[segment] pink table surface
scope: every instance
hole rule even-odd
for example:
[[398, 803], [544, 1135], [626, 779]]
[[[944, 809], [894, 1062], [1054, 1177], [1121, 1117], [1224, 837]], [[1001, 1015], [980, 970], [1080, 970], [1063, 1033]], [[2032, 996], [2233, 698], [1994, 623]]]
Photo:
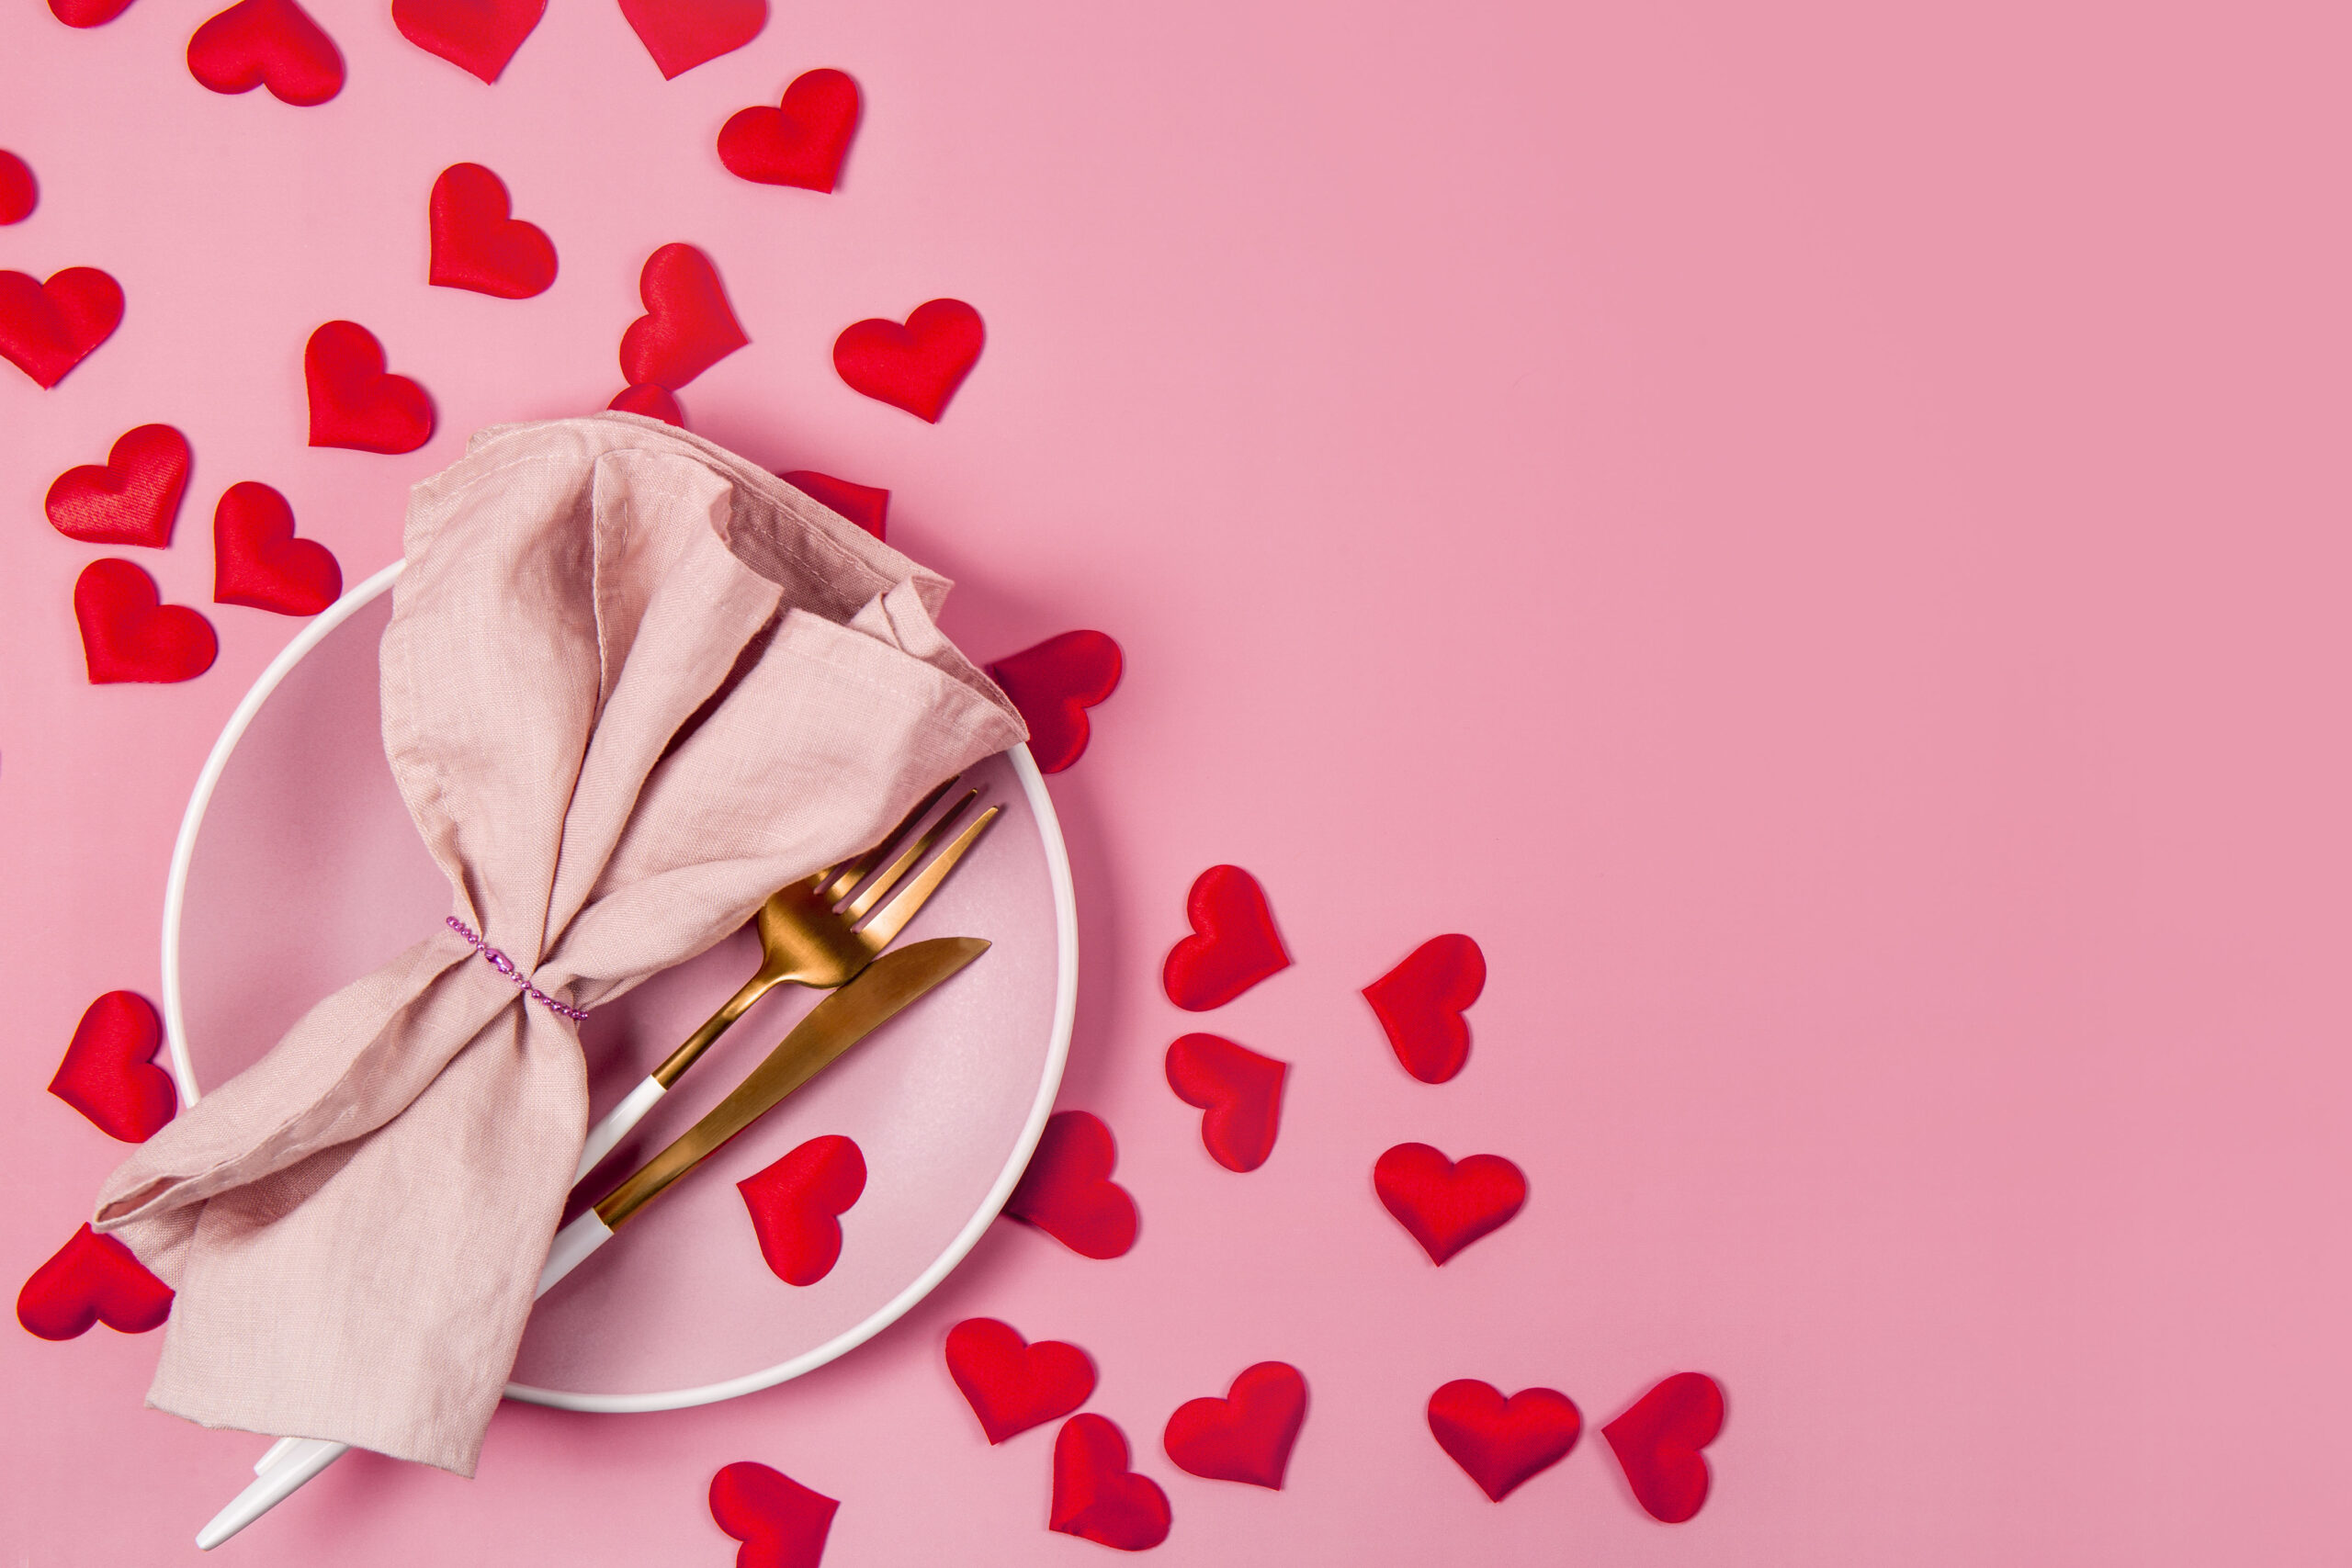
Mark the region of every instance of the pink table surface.
[[[236, 479], [274, 483], [356, 580], [394, 556], [402, 493], [484, 423], [602, 407], [644, 255], [675, 239], [713, 254], [753, 342], [684, 391], [695, 427], [760, 459], [892, 487], [892, 538], [960, 581], [948, 628], [982, 659], [1080, 625], [1116, 635], [1130, 666], [1083, 761], [1053, 782], [1080, 883], [1086, 966], [1065, 1102], [1107, 1117], [1145, 1223], [1130, 1255], [1097, 1263], [1003, 1224], [928, 1303], [849, 1359], [740, 1403], [650, 1416], [504, 1409], [475, 1481], [356, 1459], [225, 1550], [249, 1564], [727, 1563], [703, 1491], [720, 1464], [756, 1458], [842, 1501], [828, 1565], [1103, 1563], [1103, 1548], [1045, 1530], [1050, 1429], [989, 1449], [942, 1369], [946, 1327], [982, 1313], [1093, 1353], [1099, 1393], [1176, 1510], [1162, 1563], [2320, 1563], [2345, 1550], [2346, 948], [2352, 933], [2346, 588], [2352, 243], [2345, 14], [2323, 6], [1507, 6], [785, 4], [753, 45], [665, 85], [610, 4], [557, 5], [494, 89], [407, 45], [379, 4], [318, 6], [351, 64], [343, 96], [313, 111], [203, 91], [181, 59], [208, 0], [147, 0], [86, 34], [19, 0], [0, 8], [0, 137], [41, 175], [40, 210], [0, 235], [0, 267], [106, 266], [130, 295], [123, 330], [53, 392], [0, 368], [0, 936], [8, 998], [0, 1261], [19, 1280], [66, 1236], [119, 1149], [42, 1089], [83, 1006], [113, 987], [155, 993], [157, 914], [172, 833], [205, 749], [292, 621], [209, 603], [209, 506]], [[100, 1330], [62, 1345], [0, 1333], [0, 1547], [28, 1565], [176, 1562], [260, 1446], [141, 1408], [158, 1341]], [[177, 545], [141, 561], [220, 629], [219, 666], [177, 688], [85, 685], [68, 592], [91, 550], [42, 524], [48, 480], [141, 421], [178, 423], [198, 455]], [[1452, 1377], [1564, 1389], [1596, 1427], [1661, 1375], [1713, 1372], [1731, 1400], [1706, 1511], [1679, 1528], [1641, 1515], [1598, 1438], [1497, 1506], [1433, 1449], [1421, 1402]], [[364, 321], [437, 400], [441, 434], [401, 458], [304, 447], [301, 343], [330, 317]], [[1264, 879], [1298, 964], [1218, 1014], [1180, 1015], [1156, 985], [1193, 874], [1229, 860]], [[424, 195], [459, 159], [490, 164], [562, 254], [555, 288], [519, 304], [424, 286]], [[841, 326], [948, 294], [979, 306], [988, 354], [937, 428], [847, 391], [826, 360]], [[1281, 1494], [1188, 1477], [1159, 1451], [1166, 1415], [1267, 1357], [1303, 1368], [1312, 1410]], [[1406, 1138], [1517, 1159], [1533, 1196], [1515, 1224], [1435, 1271], [1373, 1202], [1372, 1159]], [[1492, 964], [1467, 1071], [1440, 1089], [1404, 1077], [1355, 992], [1425, 936], [1471, 931]], [[817, 64], [854, 73], [868, 108], [837, 196], [749, 186], [716, 163], [717, 126]], [[1159, 1059], [1200, 1026], [1295, 1063], [1282, 1144], [1253, 1176], [1212, 1166]]]

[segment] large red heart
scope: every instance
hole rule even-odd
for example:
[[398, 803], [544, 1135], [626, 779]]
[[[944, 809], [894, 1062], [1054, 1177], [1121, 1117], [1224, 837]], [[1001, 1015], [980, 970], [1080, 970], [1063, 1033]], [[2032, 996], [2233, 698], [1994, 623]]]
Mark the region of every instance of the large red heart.
[[1218, 864], [1199, 874], [1188, 893], [1187, 912], [1193, 934], [1179, 942], [1168, 954], [1163, 966], [1163, 987], [1170, 1001], [1185, 1010], [1203, 1011], [1223, 1005], [1292, 963], [1277, 931], [1263, 890], [1251, 874], [1237, 866]]
[[1439, 1446], [1497, 1503], [1521, 1484], [1568, 1455], [1582, 1430], [1580, 1413], [1568, 1398], [1552, 1388], [1528, 1388], [1506, 1399], [1497, 1388], [1478, 1379], [1461, 1379], [1443, 1385], [1430, 1397], [1427, 1413], [1430, 1428]]
[[1719, 1433], [1725, 1415], [1721, 1387], [1706, 1374], [1685, 1371], [1667, 1377], [1602, 1430], [1641, 1506], [1655, 1517], [1666, 1523], [1681, 1523], [1695, 1516], [1707, 1497], [1711, 1483], [1710, 1470], [1701, 1452]]
[[105, 464], [77, 466], [56, 478], [44, 499], [47, 517], [58, 531], [76, 540], [103, 545], [164, 547], [169, 545], [190, 471], [193, 453], [184, 434], [171, 425], [153, 423], [132, 428], [115, 441]]
[[29, 165], [17, 154], [0, 148], [0, 226], [9, 226], [22, 221], [36, 209], [39, 194], [38, 183]]
[[739, 1568], [818, 1568], [838, 1504], [763, 1463], [739, 1461], [718, 1471], [708, 1489], [708, 1504], [713, 1518], [726, 1534], [742, 1543], [735, 1559]]
[[509, 299], [531, 299], [552, 286], [558, 272], [557, 252], [546, 233], [536, 225], [512, 218], [509, 190], [495, 173], [477, 164], [462, 163], [449, 166], [437, 177], [429, 197], [430, 250], [429, 278], [431, 285], [466, 289]]
[[626, 330], [619, 349], [620, 368], [629, 384], [655, 384], [675, 390], [750, 341], [736, 319], [712, 263], [698, 248], [675, 242], [657, 248], [641, 269], [639, 293], [647, 311]]
[[1131, 1194], [1110, 1179], [1116, 1159], [1115, 1142], [1106, 1123], [1089, 1111], [1066, 1110], [1050, 1117], [1030, 1162], [1002, 1212], [1009, 1217], [1035, 1226], [1087, 1258], [1105, 1259], [1121, 1256], [1133, 1247], [1139, 1228], [1139, 1213]]
[[1431, 938], [1363, 992], [1385, 1031], [1398, 1060], [1412, 1077], [1427, 1084], [1443, 1083], [1456, 1075], [1466, 1061], [1471, 1037], [1462, 1012], [1477, 1000], [1486, 980], [1486, 964], [1479, 945], [1467, 935], [1451, 934]]
[[824, 1135], [807, 1141], [767, 1168], [738, 1184], [752, 1218], [761, 1251], [772, 1271], [790, 1285], [808, 1286], [824, 1278], [838, 1261], [843, 1239], [839, 1216], [856, 1203], [865, 1188], [868, 1172], [859, 1145], [844, 1135]]
[[993, 663], [988, 671], [1021, 713], [1030, 730], [1029, 744], [1041, 773], [1051, 773], [1069, 768], [1083, 754], [1091, 738], [1091, 724], [1086, 709], [1105, 700], [1115, 690], [1123, 672], [1123, 653], [1118, 644], [1105, 634], [1091, 629], [1064, 633]]
[[1203, 1110], [1202, 1138], [1205, 1148], [1219, 1164], [1237, 1172], [1253, 1171], [1264, 1163], [1274, 1146], [1279, 1128], [1280, 1106], [1288, 1065], [1212, 1033], [1196, 1032], [1182, 1036], [1169, 1046], [1164, 1064], [1169, 1085], [1182, 1101]]
[[1156, 1482], [1128, 1471], [1129, 1447], [1120, 1428], [1106, 1417], [1090, 1413], [1072, 1416], [1058, 1432], [1055, 1447], [1053, 1492], [1049, 1516], [1049, 1529], [1124, 1551], [1139, 1551], [1156, 1547], [1168, 1537], [1172, 1518], [1167, 1496]]
[[216, 603], [246, 606], [296, 616], [314, 615], [341, 595], [342, 579], [337, 558], [322, 544], [295, 537], [296, 518], [284, 496], [266, 484], [245, 480], [229, 488], [217, 504], [214, 528]]
[[1528, 1190], [1525, 1178], [1515, 1163], [1496, 1155], [1474, 1155], [1453, 1163], [1433, 1146], [1408, 1142], [1385, 1150], [1374, 1166], [1374, 1187], [1382, 1202], [1438, 1265], [1511, 1219], [1524, 1203]]
[[1305, 1380], [1295, 1368], [1279, 1361], [1264, 1361], [1248, 1368], [1235, 1379], [1226, 1398], [1202, 1397], [1186, 1402], [1169, 1418], [1162, 1442], [1170, 1460], [1186, 1472], [1204, 1478], [1234, 1481], [1277, 1490], [1282, 1487], [1288, 1459], [1306, 1416], [1307, 1393]]
[[281, 102], [299, 107], [314, 107], [336, 97], [345, 80], [345, 62], [334, 42], [294, 0], [242, 0], [202, 24], [191, 38], [187, 51], [187, 66], [198, 82], [216, 93], [238, 95], [264, 85]]
[[180, 1103], [173, 1077], [151, 1060], [162, 1041], [161, 1024], [153, 1006], [136, 992], [119, 990], [101, 995], [85, 1010], [48, 1090], [77, 1110], [103, 1132], [122, 1142], [143, 1142], [173, 1119]]
[[325, 322], [311, 334], [305, 350], [305, 371], [310, 408], [310, 445], [395, 455], [418, 449], [431, 438], [435, 423], [433, 403], [422, 386], [407, 377], [389, 374], [381, 344], [365, 327], [346, 320]]
[[903, 324], [879, 318], [855, 321], [837, 337], [832, 355], [839, 376], [853, 389], [934, 423], [978, 358], [985, 343], [985, 328], [978, 311], [961, 300], [941, 298], [918, 306]]
[[548, 0], [392, 0], [391, 14], [396, 28], [413, 43], [489, 83], [495, 83], [521, 45], [543, 17]]
[[839, 70], [821, 68], [804, 73], [787, 86], [778, 107], [756, 106], [738, 111], [721, 127], [717, 144], [721, 162], [730, 172], [746, 180], [831, 193], [860, 113], [860, 96], [854, 79]]
[[760, 33], [767, 18], [766, 0], [619, 0], [621, 10], [667, 81], [707, 61], [743, 47]]
[[44, 389], [52, 388], [116, 330], [126, 308], [122, 289], [108, 274], [95, 268], [76, 266], [56, 272], [45, 283], [20, 272], [0, 271], [0, 356], [10, 360]]
[[978, 1316], [959, 1323], [948, 1332], [944, 1358], [951, 1376], [972, 1408], [991, 1445], [1077, 1410], [1093, 1392], [1097, 1371], [1085, 1351], [1071, 1344], [1050, 1340], [1028, 1344], [1008, 1324]]
[[880, 540], [885, 539], [889, 490], [865, 486], [812, 470], [797, 470], [781, 474], [780, 478]]
[[74, 610], [84, 643], [88, 678], [94, 683], [137, 682], [168, 683], [193, 679], [209, 668], [217, 656], [218, 643], [211, 626], [199, 612], [184, 606], [161, 604], [156, 584], [141, 568], [126, 560], [109, 558], [90, 562], [77, 580], [74, 595]]
[[684, 412], [674, 394], [668, 388], [648, 383], [629, 387], [615, 396], [607, 405], [609, 410], [632, 413], [659, 420], [682, 429], [686, 428]]
[[112, 1236], [98, 1236], [85, 1223], [60, 1250], [35, 1270], [20, 1290], [16, 1308], [20, 1325], [44, 1339], [63, 1340], [78, 1337], [101, 1321], [120, 1333], [144, 1333], [161, 1325], [167, 1318], [175, 1292], [141, 1265], [128, 1247]]
[[93, 28], [111, 21], [128, 8], [132, 0], [49, 0], [50, 7], [57, 19], [68, 26], [82, 28]]

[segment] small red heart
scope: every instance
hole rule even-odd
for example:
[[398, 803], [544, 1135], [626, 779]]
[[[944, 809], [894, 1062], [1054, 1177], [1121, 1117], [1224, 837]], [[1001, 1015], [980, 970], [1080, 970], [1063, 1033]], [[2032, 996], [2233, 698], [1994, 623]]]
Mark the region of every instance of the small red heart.
[[1681, 1523], [1695, 1516], [1706, 1499], [1712, 1483], [1709, 1468], [1701, 1452], [1719, 1434], [1725, 1413], [1721, 1387], [1706, 1374], [1687, 1372], [1671, 1375], [1645, 1393], [1634, 1405], [1602, 1429], [1640, 1505], [1656, 1518], [1668, 1523]]
[[723, 126], [716, 144], [722, 163], [732, 174], [750, 181], [831, 193], [860, 115], [860, 96], [854, 79], [839, 70], [821, 68], [804, 73], [787, 86], [778, 107], [757, 106], [737, 111]]
[[1120, 1428], [1106, 1417], [1090, 1413], [1072, 1416], [1057, 1433], [1054, 1459], [1054, 1482], [1048, 1528], [1122, 1551], [1139, 1551], [1156, 1547], [1166, 1539], [1173, 1520], [1166, 1495], [1155, 1482], [1128, 1470], [1129, 1447]]
[[1380, 1201], [1438, 1265], [1511, 1219], [1524, 1204], [1528, 1190], [1525, 1178], [1515, 1163], [1496, 1155], [1473, 1155], [1455, 1164], [1429, 1145], [1410, 1142], [1391, 1147], [1377, 1159], [1373, 1177]]
[[1463, 1379], [1449, 1382], [1433, 1393], [1428, 1404], [1428, 1426], [1440, 1447], [1497, 1503], [1526, 1481], [1566, 1456], [1577, 1442], [1581, 1428], [1580, 1412], [1568, 1398], [1552, 1388], [1528, 1388], [1506, 1399], [1497, 1388], [1478, 1379]]
[[766, 1465], [753, 1461], [737, 1461], [718, 1470], [709, 1487], [708, 1501], [713, 1518], [726, 1534], [742, 1543], [736, 1557], [737, 1568], [818, 1568], [829, 1530], [839, 1505]]
[[428, 198], [431, 247], [428, 281], [435, 286], [462, 288], [512, 300], [535, 297], [551, 287], [558, 274], [558, 255], [548, 235], [536, 225], [513, 218], [508, 188], [495, 173], [477, 164], [463, 163], [448, 166], [437, 178]]
[[1218, 865], [1203, 872], [1189, 890], [1186, 911], [1194, 934], [1179, 942], [1170, 952], [1163, 965], [1163, 987], [1170, 999], [1183, 1010], [1204, 1011], [1225, 1004], [1292, 963], [1282, 942], [1262, 888], [1249, 872], [1234, 865]]
[[22, 221], [32, 214], [38, 204], [38, 184], [30, 167], [19, 155], [0, 148], [0, 226], [9, 226]]
[[1050, 1116], [1036, 1149], [1003, 1211], [1006, 1216], [1039, 1228], [1081, 1255], [1101, 1260], [1122, 1256], [1133, 1247], [1139, 1228], [1139, 1213], [1131, 1194], [1110, 1179], [1116, 1159], [1115, 1142], [1106, 1123], [1091, 1112], [1069, 1110]]
[[55, 273], [44, 283], [24, 273], [0, 270], [0, 356], [10, 360], [44, 389], [52, 388], [117, 329], [126, 306], [121, 288], [110, 276], [96, 268], [76, 266]]
[[128, 8], [132, 0], [48, 0], [52, 13], [63, 24], [79, 28], [94, 28], [113, 20]]
[[1487, 972], [1478, 943], [1466, 935], [1447, 933], [1424, 942], [1391, 971], [1362, 990], [1385, 1031], [1397, 1058], [1412, 1077], [1430, 1085], [1446, 1082], [1460, 1071], [1468, 1055], [1471, 1033], [1462, 1013], [1480, 997]]
[[48, 1090], [84, 1114], [97, 1128], [121, 1142], [141, 1143], [174, 1119], [180, 1101], [172, 1076], [151, 1061], [162, 1040], [161, 1024], [153, 1006], [136, 992], [119, 990], [101, 995], [85, 1010]]
[[77, 466], [56, 478], [46, 494], [45, 512], [53, 527], [71, 538], [101, 545], [165, 547], [170, 542], [190, 470], [192, 451], [184, 434], [171, 425], [153, 423], [133, 428], [114, 441], [106, 464]]
[[824, 1135], [807, 1141], [767, 1168], [738, 1184], [752, 1218], [761, 1251], [772, 1271], [790, 1285], [808, 1286], [823, 1279], [834, 1268], [842, 1250], [842, 1234], [838, 1216], [855, 1204], [865, 1189], [868, 1173], [861, 1150], [852, 1139], [840, 1135]]
[[217, 94], [238, 95], [264, 85], [280, 101], [297, 107], [314, 107], [336, 97], [345, 82], [345, 63], [336, 44], [294, 0], [242, 0], [202, 24], [189, 39], [187, 62], [196, 80]]
[[934, 423], [979, 356], [985, 343], [985, 328], [978, 311], [959, 299], [941, 299], [921, 305], [900, 324], [887, 319], [868, 319], [853, 323], [835, 340], [833, 357], [838, 375], [851, 389]]
[[305, 371], [310, 408], [310, 445], [393, 455], [413, 451], [429, 441], [435, 424], [434, 406], [422, 386], [407, 377], [389, 374], [383, 348], [374, 335], [357, 322], [337, 321], [324, 323], [311, 334], [305, 351]]
[[890, 491], [858, 484], [812, 470], [796, 470], [779, 475], [783, 479], [880, 540], [885, 539], [888, 511]]
[[391, 16], [396, 27], [411, 42], [489, 83], [495, 83], [521, 45], [542, 19], [548, 0], [392, 0]]
[[655, 250], [641, 270], [639, 292], [647, 312], [625, 330], [618, 358], [624, 377], [632, 385], [651, 383], [677, 391], [711, 366], [750, 343], [732, 310], [714, 266], [700, 249], [675, 242]]
[[761, 32], [767, 18], [766, 0], [619, 0], [621, 10], [667, 81], [712, 59], [743, 47]]
[[1169, 1458], [1182, 1469], [1199, 1476], [1281, 1489], [1289, 1456], [1306, 1416], [1307, 1393], [1305, 1380], [1295, 1368], [1279, 1361], [1265, 1361], [1246, 1369], [1233, 1381], [1227, 1398], [1197, 1397], [1179, 1407], [1167, 1423], [1163, 1441]]
[[1164, 1059], [1168, 1083], [1180, 1100], [1203, 1111], [1202, 1140], [1208, 1152], [1223, 1167], [1240, 1173], [1257, 1169], [1271, 1154], [1278, 1134], [1281, 1100], [1288, 1065], [1212, 1033], [1199, 1032], [1183, 1035], [1170, 1045]]
[[1096, 1383], [1096, 1369], [1082, 1348], [1064, 1342], [1048, 1340], [1028, 1345], [1012, 1327], [993, 1318], [975, 1317], [955, 1325], [946, 1338], [945, 1359], [951, 1376], [978, 1418], [990, 1445], [1077, 1410], [1092, 1393]]
[[168, 683], [190, 680], [209, 670], [217, 656], [218, 643], [211, 626], [199, 612], [184, 606], [161, 604], [156, 584], [141, 568], [126, 560], [108, 558], [89, 563], [77, 580], [73, 601], [85, 648], [88, 677], [93, 684], [133, 682]]
[[98, 1236], [85, 1223], [61, 1249], [32, 1273], [20, 1291], [16, 1308], [20, 1324], [33, 1335], [54, 1341], [76, 1337], [101, 1321], [120, 1333], [145, 1333], [163, 1324], [168, 1315], [175, 1292], [141, 1266], [128, 1247], [111, 1235]]
[[266, 484], [245, 480], [231, 487], [220, 499], [215, 514], [215, 602], [302, 616], [316, 615], [341, 594], [342, 580], [338, 559], [322, 544], [295, 536], [296, 518], [284, 496]]
[[609, 410], [632, 413], [659, 420], [682, 429], [685, 428], [684, 413], [674, 394], [666, 388], [649, 383], [632, 386], [616, 394], [607, 406]]
[[1117, 642], [1100, 631], [1080, 630], [1061, 634], [995, 662], [988, 671], [1023, 716], [1030, 730], [1029, 744], [1041, 773], [1053, 773], [1069, 768], [1083, 754], [1091, 738], [1091, 722], [1085, 710], [1104, 701], [1115, 690], [1123, 672], [1123, 653]]

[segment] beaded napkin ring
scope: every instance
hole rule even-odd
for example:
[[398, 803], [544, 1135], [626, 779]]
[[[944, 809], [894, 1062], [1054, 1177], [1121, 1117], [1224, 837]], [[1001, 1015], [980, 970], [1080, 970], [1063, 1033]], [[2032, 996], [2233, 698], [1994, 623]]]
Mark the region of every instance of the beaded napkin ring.
[[560, 1014], [578, 1022], [587, 1017], [585, 1010], [571, 1007], [545, 994], [499, 949], [488, 945], [481, 936], [458, 918], [453, 915], [446, 918], [446, 923], [478, 951], [492, 967], [519, 987], [526, 996]]

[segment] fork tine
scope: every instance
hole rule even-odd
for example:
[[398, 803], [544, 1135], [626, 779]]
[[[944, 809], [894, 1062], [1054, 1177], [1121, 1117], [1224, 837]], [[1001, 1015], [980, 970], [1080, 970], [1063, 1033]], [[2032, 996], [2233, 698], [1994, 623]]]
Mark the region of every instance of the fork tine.
[[950, 830], [981, 792], [975, 788], [968, 790], [900, 854], [839, 911], [843, 919], [853, 925], [865, 917], [908, 871], [915, 865], [943, 834]]
[[993, 823], [1003, 807], [991, 805], [899, 891], [856, 932], [868, 948], [877, 952], [892, 941], [942, 884], [962, 858]]
[[838, 868], [821, 873], [816, 885], [822, 898], [829, 903], [837, 902], [886, 859], [909, 832], [960, 780], [960, 774], [950, 777], [919, 801], [885, 838], [864, 853]]

